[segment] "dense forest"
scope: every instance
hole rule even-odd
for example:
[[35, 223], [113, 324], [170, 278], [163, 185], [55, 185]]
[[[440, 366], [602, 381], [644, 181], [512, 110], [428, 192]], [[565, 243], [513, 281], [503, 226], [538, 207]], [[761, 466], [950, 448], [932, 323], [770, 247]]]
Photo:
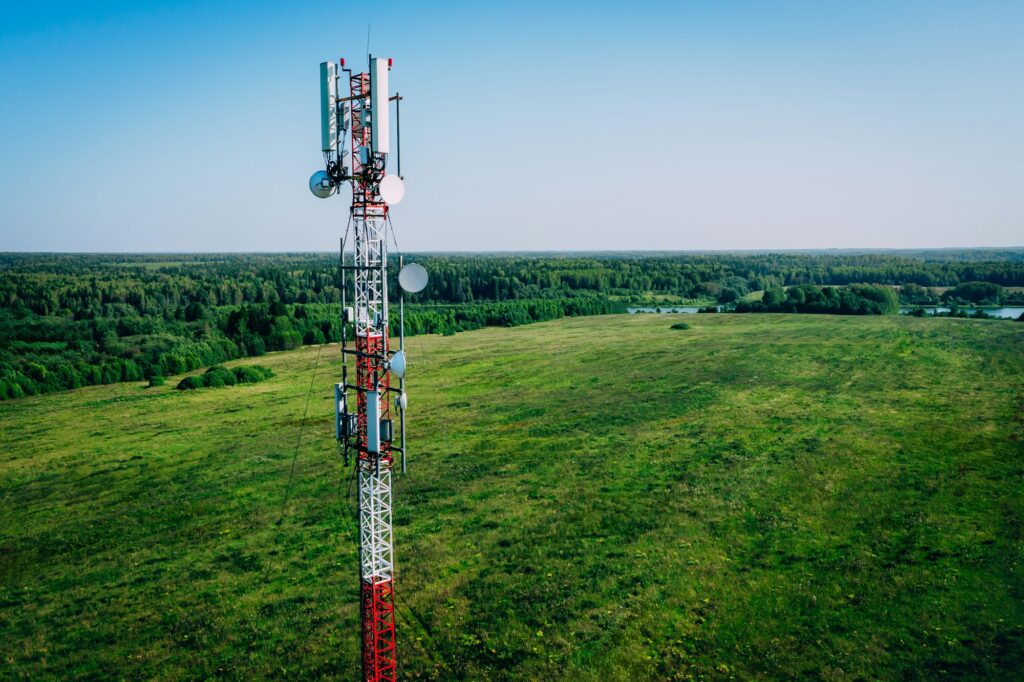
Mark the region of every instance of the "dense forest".
[[[340, 339], [341, 282], [336, 254], [0, 254], [0, 400], [93, 384], [139, 380], [181, 373], [235, 358]], [[431, 279], [424, 292], [407, 297], [406, 334], [450, 333], [487, 326], [511, 326], [560, 317], [624, 312], [627, 306], [662, 302], [735, 305], [739, 309], [849, 313], [892, 312], [894, 305], [869, 289], [847, 286], [864, 283], [899, 286], [900, 303], [1015, 303], [1024, 284], [1024, 252], [1011, 250], [956, 251], [771, 253], [419, 254], [412, 258], [426, 267]], [[758, 291], [766, 292], [759, 307], [746, 298]]]

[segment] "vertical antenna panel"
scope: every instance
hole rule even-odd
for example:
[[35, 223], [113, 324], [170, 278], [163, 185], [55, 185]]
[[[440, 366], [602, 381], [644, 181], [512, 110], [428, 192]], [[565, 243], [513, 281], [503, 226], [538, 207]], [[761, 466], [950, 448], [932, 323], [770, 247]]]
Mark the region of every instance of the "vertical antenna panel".
[[373, 58], [370, 69], [371, 129], [372, 151], [376, 153], [389, 153], [390, 132], [389, 128], [388, 59], [382, 58]]
[[336, 65], [332, 62], [323, 62], [320, 66], [321, 92], [322, 136], [322, 148], [324, 152], [335, 151], [338, 145], [338, 125], [337, 110], [338, 90]]
[[347, 434], [344, 421], [347, 419], [347, 397], [342, 384], [339, 383], [334, 386], [335, 392], [336, 424], [336, 439], [340, 441]]
[[375, 390], [366, 392], [367, 443], [367, 451], [371, 453], [380, 453], [380, 448], [381, 437], [380, 430], [380, 393]]

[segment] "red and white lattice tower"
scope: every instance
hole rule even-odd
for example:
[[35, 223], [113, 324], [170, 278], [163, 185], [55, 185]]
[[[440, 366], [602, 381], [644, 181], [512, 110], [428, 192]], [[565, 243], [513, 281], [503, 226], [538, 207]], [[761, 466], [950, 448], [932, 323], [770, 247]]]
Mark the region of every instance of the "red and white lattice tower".
[[[370, 58], [369, 72], [354, 74], [340, 61], [340, 68], [330, 62], [321, 63], [321, 95], [323, 114], [323, 145], [327, 169], [314, 174], [309, 183], [314, 194], [325, 198], [334, 194], [343, 183], [352, 183], [352, 200], [350, 212], [351, 263], [342, 243], [342, 359], [355, 361], [355, 382], [349, 383], [348, 361], [344, 365], [342, 383], [336, 385], [336, 433], [347, 460], [354, 453], [358, 479], [360, 556], [360, 590], [363, 680], [373, 682], [397, 680], [394, 605], [394, 572], [392, 518], [392, 473], [395, 453], [405, 454], [404, 334], [397, 352], [389, 347], [387, 233], [390, 205], [400, 201], [403, 191], [400, 176], [386, 175], [390, 149], [389, 102], [401, 100], [388, 94], [388, 75], [392, 60]], [[401, 448], [394, 440], [392, 405], [401, 418]], [[338, 96], [340, 73], [348, 74], [349, 96]], [[345, 305], [349, 280], [352, 284], [351, 308]], [[350, 327], [354, 330], [354, 349], [349, 348], [347, 334]], [[345, 130], [350, 130], [351, 150], [345, 150]], [[349, 396], [354, 394], [356, 410], [349, 413]], [[344, 164], [351, 157], [351, 169]], [[392, 375], [400, 381], [394, 387]]]

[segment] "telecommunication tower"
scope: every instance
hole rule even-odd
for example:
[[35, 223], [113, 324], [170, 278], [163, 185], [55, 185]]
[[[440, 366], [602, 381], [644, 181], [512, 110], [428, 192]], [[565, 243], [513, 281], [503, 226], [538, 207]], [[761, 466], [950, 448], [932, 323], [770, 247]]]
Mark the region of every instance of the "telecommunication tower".
[[[352, 190], [349, 225], [352, 235], [350, 256], [346, 252], [346, 237], [341, 238], [342, 308], [342, 359], [355, 362], [355, 382], [349, 382], [348, 362], [343, 363], [342, 382], [335, 385], [336, 435], [347, 463], [354, 452], [358, 478], [360, 561], [360, 592], [363, 680], [370, 682], [395, 681], [397, 676], [394, 607], [394, 570], [392, 516], [392, 471], [396, 454], [400, 455], [403, 472], [406, 463], [405, 410], [404, 296], [400, 301], [398, 350], [392, 350], [389, 337], [387, 229], [390, 225], [390, 207], [402, 200], [405, 192], [400, 169], [399, 95], [389, 96], [388, 77], [393, 60], [369, 57], [369, 71], [356, 74], [345, 67], [345, 61], [320, 63], [322, 144], [326, 169], [313, 174], [309, 183], [313, 195], [324, 199], [336, 194], [348, 182]], [[426, 286], [427, 272], [418, 264], [408, 264], [399, 272], [399, 284], [405, 291], [418, 292]], [[395, 102], [397, 175], [387, 174], [391, 143], [390, 102]], [[348, 347], [348, 327], [354, 329], [354, 348]], [[343, 73], [350, 94], [339, 94]], [[349, 279], [352, 284], [352, 306], [346, 306]], [[394, 418], [397, 413], [401, 426], [395, 434]], [[346, 136], [352, 143], [346, 148]]]

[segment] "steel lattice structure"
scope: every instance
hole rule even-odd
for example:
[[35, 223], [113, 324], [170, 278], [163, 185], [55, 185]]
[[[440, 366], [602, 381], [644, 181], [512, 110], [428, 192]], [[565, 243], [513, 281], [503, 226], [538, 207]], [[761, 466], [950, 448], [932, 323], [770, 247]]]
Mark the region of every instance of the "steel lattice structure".
[[[360, 593], [363, 680], [370, 682], [393, 682], [397, 676], [394, 606], [394, 563], [392, 517], [392, 472], [395, 452], [404, 454], [404, 353], [401, 358], [401, 370], [391, 370], [398, 354], [389, 347], [388, 311], [387, 232], [390, 208], [381, 195], [381, 182], [385, 177], [388, 159], [388, 103], [402, 98], [387, 96], [387, 75], [391, 60], [370, 59], [370, 73], [352, 74], [341, 61], [340, 71], [348, 74], [349, 96], [338, 97], [338, 67], [329, 61], [321, 65], [321, 91], [323, 111], [323, 143], [326, 171], [316, 172], [310, 182], [311, 191], [323, 198], [333, 195], [343, 183], [351, 182], [352, 200], [349, 225], [352, 233], [350, 262], [342, 239], [342, 354], [344, 361], [342, 383], [335, 385], [337, 432], [347, 462], [354, 451], [359, 497]], [[402, 420], [402, 446], [393, 443], [392, 401], [398, 395], [395, 407]], [[350, 129], [352, 172], [344, 164], [347, 157], [343, 132]], [[348, 359], [354, 362], [355, 383], [349, 383]], [[354, 332], [354, 349], [349, 347], [347, 332], [350, 326]], [[355, 396], [355, 413], [348, 412], [350, 393]], [[397, 373], [399, 387], [393, 387], [391, 374]], [[351, 282], [351, 307], [345, 306]]]
[[[352, 222], [355, 344], [358, 433], [356, 464], [359, 478], [359, 560], [362, 585], [362, 680], [395, 680], [396, 662], [394, 639], [394, 550], [391, 527], [391, 439], [382, 439], [377, 453], [369, 452], [367, 439], [368, 421], [367, 398], [381, 399], [380, 419], [390, 421], [390, 374], [384, 366], [388, 353], [387, 314], [387, 206], [380, 198], [379, 183], [384, 174], [385, 156], [374, 154], [367, 165], [361, 163], [357, 153], [352, 159]], [[371, 148], [371, 128], [362, 123], [370, 88], [369, 73], [350, 77], [352, 100], [352, 150]]]
[[[379, 400], [380, 419], [390, 421], [390, 377], [385, 364], [388, 357], [387, 245], [386, 236], [388, 207], [379, 196], [379, 182], [383, 178], [386, 159], [385, 154], [373, 154], [361, 160], [359, 152], [353, 154], [351, 222], [353, 233], [354, 314], [358, 435], [356, 444], [358, 469], [363, 679], [373, 682], [396, 679], [392, 513], [392, 458], [390, 438], [382, 439], [377, 452], [371, 452], [368, 446], [368, 400]], [[369, 73], [350, 76], [352, 150], [372, 149], [371, 129], [365, 122], [364, 112], [368, 105]]]

